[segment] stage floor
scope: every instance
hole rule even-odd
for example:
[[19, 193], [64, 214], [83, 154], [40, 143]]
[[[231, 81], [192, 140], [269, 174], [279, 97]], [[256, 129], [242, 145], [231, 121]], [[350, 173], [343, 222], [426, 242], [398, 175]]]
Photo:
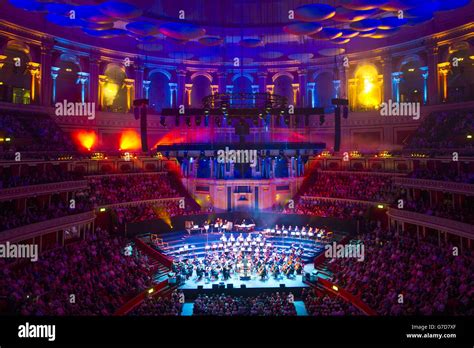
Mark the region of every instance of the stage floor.
[[[203, 286], [203, 289], [212, 289], [213, 284], [218, 284], [223, 282], [227, 289], [227, 284], [233, 284], [233, 288], [240, 288], [243, 283], [247, 288], [279, 288], [281, 284], [285, 284], [285, 288], [297, 288], [308, 287], [308, 285], [303, 282], [303, 275], [298, 275], [293, 279], [289, 279], [285, 277], [281, 279], [277, 280], [272, 277], [266, 280], [260, 280], [259, 277], [254, 277], [250, 280], [242, 280], [238, 277], [228, 279], [227, 281], [219, 280], [212, 282], [207, 282], [204, 280], [198, 281], [194, 281], [195, 275], [194, 276], [181, 285], [178, 289], [197, 289], [199, 285]], [[304, 267], [305, 273], [310, 272], [314, 269], [314, 265], [309, 264]]]

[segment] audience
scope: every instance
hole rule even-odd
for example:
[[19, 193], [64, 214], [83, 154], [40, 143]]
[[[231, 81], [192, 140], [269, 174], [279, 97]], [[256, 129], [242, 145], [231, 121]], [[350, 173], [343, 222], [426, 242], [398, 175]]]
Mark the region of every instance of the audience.
[[474, 295], [474, 279], [472, 271], [474, 264], [472, 255], [468, 253], [454, 256], [452, 247], [447, 245], [441, 247], [395, 234], [377, 228], [362, 238], [365, 248], [365, 262], [360, 262], [352, 258], [338, 258], [331, 261], [329, 267], [334, 273], [334, 282], [358, 297], [381, 315], [474, 315], [474, 307], [471, 302]]
[[128, 315], [139, 316], [180, 316], [182, 311], [182, 303], [179, 302], [179, 295], [177, 291], [174, 291], [171, 296], [171, 298], [168, 298], [153, 296], [145, 298], [143, 302]]
[[317, 296], [313, 290], [309, 290], [303, 289], [302, 296], [306, 309], [309, 315], [314, 316], [337, 316], [358, 315], [362, 315], [362, 313], [350, 303], [345, 301], [338, 297], [331, 297], [327, 294], [319, 296]]
[[290, 301], [288, 294], [276, 292], [277, 293], [263, 293], [253, 297], [234, 296], [222, 294], [218, 295], [214, 294], [210, 295], [206, 295], [200, 294], [194, 303], [194, 308], [193, 315], [200, 316], [296, 316], [296, 310], [293, 302]]
[[112, 315], [122, 304], [141, 291], [150, 286], [151, 280], [148, 274], [148, 259], [135, 249], [131, 256], [124, 256], [124, 248], [129, 241], [121, 237], [111, 236], [98, 228], [96, 234], [86, 235], [86, 240], [58, 249], [53, 250], [41, 255], [37, 262], [32, 262], [22, 267], [0, 267], [0, 296], [8, 296], [11, 312], [23, 315], [34, 315], [38, 316], [49, 315]]

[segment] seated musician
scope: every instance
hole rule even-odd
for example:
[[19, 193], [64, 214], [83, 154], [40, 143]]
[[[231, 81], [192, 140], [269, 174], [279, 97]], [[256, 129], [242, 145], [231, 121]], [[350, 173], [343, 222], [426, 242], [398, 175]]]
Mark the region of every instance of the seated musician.
[[291, 224], [288, 228], [288, 231], [291, 232], [293, 231]]
[[295, 232], [299, 232], [299, 230], [298, 226], [295, 226]]
[[251, 240], [252, 242], [252, 238], [250, 234], [248, 234], [246, 238], [246, 241], [250, 242]]
[[275, 231], [278, 231], [280, 229], [278, 224], [276, 225], [275, 226]]
[[231, 232], [231, 234], [229, 240], [229, 241], [234, 242], [235, 240], [235, 238]]
[[219, 224], [217, 219], [216, 222], [214, 224], [214, 231], [219, 231]]
[[221, 235], [223, 236], [219, 239], [222, 240], [220, 241], [227, 242], [227, 237], [225, 235]]
[[239, 242], [243, 242], [244, 240], [242, 233], [241, 232], [237, 239]]

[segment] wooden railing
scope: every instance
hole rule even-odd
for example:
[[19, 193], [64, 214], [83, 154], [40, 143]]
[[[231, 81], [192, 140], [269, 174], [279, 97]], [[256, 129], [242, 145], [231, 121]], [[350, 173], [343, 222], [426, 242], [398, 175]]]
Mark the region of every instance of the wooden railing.
[[68, 181], [51, 183], [35, 185], [15, 187], [11, 188], [1, 189], [0, 192], [0, 201], [5, 200], [9, 200], [41, 195], [45, 194], [49, 194], [63, 192], [69, 192], [81, 190], [86, 189], [88, 184], [86, 180], [80, 180], [76, 181]]
[[472, 239], [474, 238], [474, 225], [435, 216], [404, 210], [389, 208], [387, 213], [390, 218], [403, 222], [409, 223], [447, 232], [460, 236]]
[[109, 208], [107, 209], [114, 208], [132, 206], [134, 206], [144, 204], [157, 204], [164, 203], [170, 201], [174, 201], [178, 202], [180, 200], [184, 200], [184, 197], [170, 197], [172, 198], [167, 198], [153, 199], [147, 200], [133, 201], [118, 203], [105, 205], [101, 205], [97, 208], [99, 209], [104, 208]]
[[32, 238], [36, 236], [51, 232], [62, 230], [75, 226], [93, 221], [95, 218], [95, 212], [92, 211], [71, 215], [35, 223], [4, 231], [0, 232], [0, 241], [9, 241], [11, 242], [20, 241]]
[[399, 186], [410, 188], [414, 188], [431, 190], [447, 192], [456, 193], [466, 195], [474, 195], [474, 185], [472, 184], [453, 182], [433, 180], [426, 179], [406, 178], [399, 177], [393, 179], [393, 184]]
[[310, 196], [301, 196], [301, 199], [306, 200], [316, 200], [329, 201], [333, 202], [338, 201], [353, 203], [358, 203], [363, 204], [376, 206], [380, 204], [385, 204], [387, 203], [370, 201], [358, 200], [351, 199], [337, 198], [330, 197]]

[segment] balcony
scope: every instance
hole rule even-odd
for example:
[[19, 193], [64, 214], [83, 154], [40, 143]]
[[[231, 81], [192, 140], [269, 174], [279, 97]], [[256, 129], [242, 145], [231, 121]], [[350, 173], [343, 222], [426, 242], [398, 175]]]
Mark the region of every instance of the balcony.
[[0, 201], [3, 201], [42, 195], [49, 194], [64, 192], [70, 192], [82, 190], [87, 188], [87, 180], [80, 180], [78, 181], [68, 181], [28, 186], [24, 186], [2, 189], [0, 191]]
[[29, 239], [51, 232], [63, 230], [76, 226], [88, 223], [94, 221], [95, 217], [94, 211], [88, 211], [90, 212], [81, 213], [44, 221], [0, 232], [0, 242], [4, 242], [8, 241], [12, 242], [16, 242]]
[[474, 239], [474, 225], [472, 225], [449, 219], [403, 210], [389, 208], [387, 213], [390, 218], [399, 221], [416, 225], [422, 226], [433, 229], [447, 232], [459, 236], [471, 239]]
[[402, 186], [406, 188], [413, 188], [429, 190], [446, 192], [455, 193], [463, 195], [474, 196], [474, 185], [465, 183], [451, 182], [423, 179], [406, 178], [402, 177], [398, 177], [393, 179], [393, 184], [398, 186]]

